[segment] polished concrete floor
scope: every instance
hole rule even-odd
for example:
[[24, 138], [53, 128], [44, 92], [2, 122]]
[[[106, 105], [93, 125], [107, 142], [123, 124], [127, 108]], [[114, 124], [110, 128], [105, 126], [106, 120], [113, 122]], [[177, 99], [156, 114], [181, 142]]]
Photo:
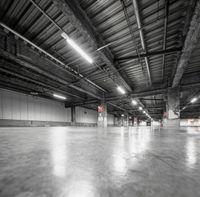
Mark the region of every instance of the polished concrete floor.
[[52, 127], [48, 128], [0, 128], [0, 196], [5, 197], [107, 197], [195, 197], [200, 196], [200, 129], [195, 128], [191, 129], [175, 130], [161, 130], [146, 128], [145, 127], [137, 129], [131, 128], [109, 128], [105, 130], [94, 128], [60, 127]]

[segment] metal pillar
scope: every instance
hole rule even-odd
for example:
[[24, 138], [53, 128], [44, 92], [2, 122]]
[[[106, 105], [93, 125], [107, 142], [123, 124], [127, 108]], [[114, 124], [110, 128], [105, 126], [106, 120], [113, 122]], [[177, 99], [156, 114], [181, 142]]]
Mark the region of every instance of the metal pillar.
[[167, 109], [167, 117], [164, 123], [164, 127], [172, 127], [176, 128], [180, 127], [180, 94], [179, 87], [178, 87], [174, 89], [170, 88], [168, 89], [167, 100], [166, 111]]
[[98, 106], [98, 121], [97, 123], [98, 127], [107, 127], [107, 105], [106, 103], [102, 101], [101, 103], [102, 104]]
[[76, 124], [76, 115], [75, 106], [72, 106], [71, 109], [71, 124], [74, 125]]

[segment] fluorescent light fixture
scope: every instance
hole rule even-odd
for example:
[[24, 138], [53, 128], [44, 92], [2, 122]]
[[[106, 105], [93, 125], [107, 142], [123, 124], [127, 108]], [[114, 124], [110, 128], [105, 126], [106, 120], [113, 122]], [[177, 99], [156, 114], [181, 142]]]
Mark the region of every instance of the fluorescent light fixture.
[[137, 105], [137, 101], [136, 100], [132, 100], [132, 104], [135, 105]]
[[196, 97], [192, 99], [191, 98], [191, 103], [193, 103], [197, 101], [197, 97]]
[[139, 106], [139, 110], [142, 110], [144, 108], [140, 107]]
[[126, 93], [124, 89], [120, 86], [118, 86], [117, 89], [121, 94], [125, 94]]
[[66, 39], [67, 43], [71, 45], [81, 56], [91, 64], [93, 63], [93, 61], [91, 57], [85, 53], [83, 49], [82, 49], [70, 38], [69, 37], [67, 34], [63, 33], [62, 32], [61, 36]]
[[66, 97], [56, 94], [53, 94], [54, 97], [57, 98], [64, 100], [66, 100]]

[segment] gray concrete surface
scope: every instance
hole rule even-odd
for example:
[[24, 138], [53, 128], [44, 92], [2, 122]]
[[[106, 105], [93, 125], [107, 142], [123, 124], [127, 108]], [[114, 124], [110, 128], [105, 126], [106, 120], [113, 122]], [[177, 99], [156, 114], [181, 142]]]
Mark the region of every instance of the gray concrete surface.
[[115, 197], [169, 197], [195, 197], [200, 196], [200, 129], [194, 128], [183, 130], [152, 130], [144, 127], [139, 129], [118, 127], [108, 128], [104, 130], [96, 128], [58, 127], [38, 128], [0, 128], [0, 197], [7, 197], [97, 197], [101, 196], [106, 197], [110, 196]]

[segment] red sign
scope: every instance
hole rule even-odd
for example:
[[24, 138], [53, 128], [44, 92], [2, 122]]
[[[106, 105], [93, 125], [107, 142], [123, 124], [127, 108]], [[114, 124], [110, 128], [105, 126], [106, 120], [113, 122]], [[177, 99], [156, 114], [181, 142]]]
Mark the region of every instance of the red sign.
[[101, 105], [99, 106], [98, 107], [98, 112], [100, 113], [104, 112], [104, 107], [105, 106]]
[[165, 111], [163, 114], [163, 117], [167, 117], [168, 115], [167, 111], [166, 113]]

